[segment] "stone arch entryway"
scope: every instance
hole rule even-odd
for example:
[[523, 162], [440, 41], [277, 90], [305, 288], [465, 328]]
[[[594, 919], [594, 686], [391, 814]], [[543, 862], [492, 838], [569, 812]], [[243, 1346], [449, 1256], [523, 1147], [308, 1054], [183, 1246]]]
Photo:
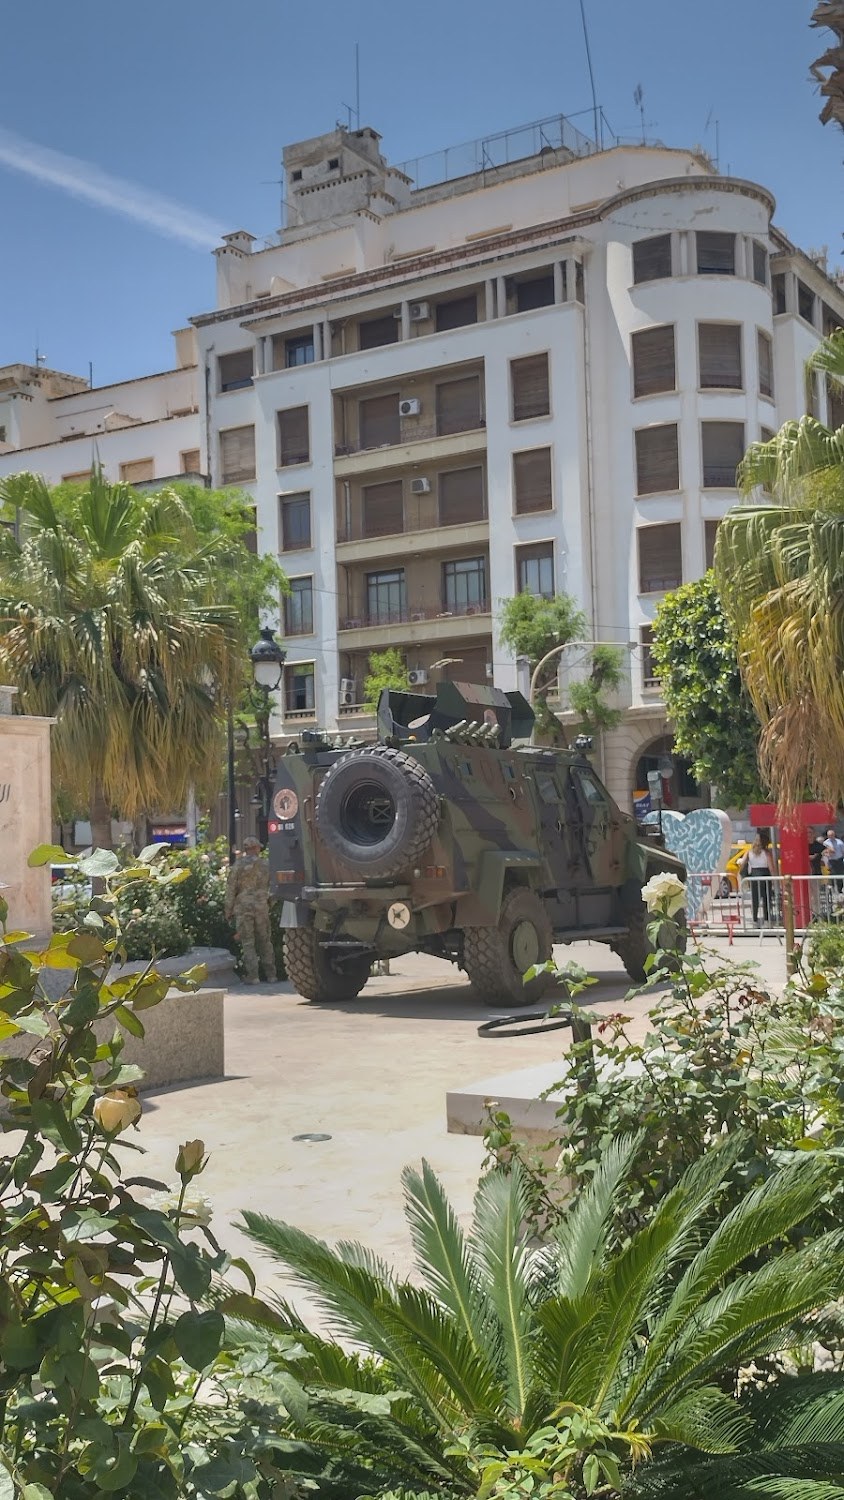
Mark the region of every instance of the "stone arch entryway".
[[672, 735], [665, 733], [644, 745], [633, 768], [633, 784], [630, 790], [633, 797], [638, 791], [648, 791], [648, 772], [658, 771], [662, 777], [663, 797], [663, 806], [683, 813], [710, 805], [709, 788], [700, 787], [693, 776], [689, 762], [683, 757], [675, 754]]

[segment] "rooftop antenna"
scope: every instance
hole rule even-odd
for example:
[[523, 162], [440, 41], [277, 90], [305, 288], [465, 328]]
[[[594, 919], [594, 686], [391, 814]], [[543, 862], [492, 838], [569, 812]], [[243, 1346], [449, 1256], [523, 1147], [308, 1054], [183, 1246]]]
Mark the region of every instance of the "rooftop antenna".
[[341, 106], [348, 112], [348, 129], [351, 130], [353, 115], [355, 122], [355, 128], [360, 130], [360, 52], [359, 43], [355, 43], [355, 107], [345, 103]]
[[592, 100], [594, 137], [597, 150], [601, 145], [599, 125], [599, 116], [594, 76], [584, 0], [580, 0], [580, 9]]
[[[717, 116], [714, 120], [715, 144], [715, 150], [714, 159], [716, 170], [720, 171], [720, 122]], [[704, 135], [708, 130], [710, 125], [713, 121], [713, 109], [710, 108], [704, 128]]]
[[643, 89], [640, 82], [635, 88], [633, 96], [634, 103], [640, 113], [641, 125], [641, 139], [643, 146], [646, 140], [645, 131], [645, 123], [643, 99]]

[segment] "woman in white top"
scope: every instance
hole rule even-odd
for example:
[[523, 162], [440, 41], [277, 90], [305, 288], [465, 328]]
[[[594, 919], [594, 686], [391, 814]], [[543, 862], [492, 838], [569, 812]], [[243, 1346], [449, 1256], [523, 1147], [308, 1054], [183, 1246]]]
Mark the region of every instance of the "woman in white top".
[[756, 837], [741, 863], [741, 871], [750, 878], [751, 886], [752, 918], [755, 924], [758, 920], [760, 896], [764, 921], [770, 922], [770, 904], [771, 878], [775, 873], [771, 848], [762, 842], [761, 836], [757, 833]]

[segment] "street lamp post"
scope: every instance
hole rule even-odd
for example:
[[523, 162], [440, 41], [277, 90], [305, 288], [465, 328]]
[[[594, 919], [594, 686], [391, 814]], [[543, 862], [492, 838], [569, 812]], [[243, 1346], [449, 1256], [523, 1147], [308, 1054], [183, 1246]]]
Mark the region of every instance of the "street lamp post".
[[270, 712], [270, 694], [278, 690], [282, 682], [286, 652], [275, 639], [272, 627], [266, 626], [261, 629], [259, 638], [250, 651], [254, 682], [263, 695], [263, 710], [257, 717], [262, 753], [262, 774], [257, 787], [260, 810], [259, 821], [259, 838], [264, 847], [267, 842], [272, 784], [275, 767], [269, 730]]

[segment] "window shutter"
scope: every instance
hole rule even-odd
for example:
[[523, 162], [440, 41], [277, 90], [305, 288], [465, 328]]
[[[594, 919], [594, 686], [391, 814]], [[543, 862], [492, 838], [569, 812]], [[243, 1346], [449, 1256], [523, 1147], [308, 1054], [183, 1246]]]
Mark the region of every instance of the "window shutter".
[[731, 275], [735, 274], [735, 234], [713, 231], [698, 231], [696, 235], [697, 265], [698, 274], [710, 274]]
[[254, 425], [245, 426], [220, 432], [222, 477], [224, 485], [251, 481], [255, 479], [255, 440]]
[[540, 355], [511, 361], [510, 368], [511, 374], [513, 421], [520, 421], [550, 414], [549, 368], [547, 352]]
[[516, 306], [518, 312], [536, 309], [554, 304], [554, 277], [553, 272], [517, 282], [516, 287]]
[[359, 419], [360, 447], [366, 449], [396, 444], [400, 441], [401, 426], [399, 408], [400, 397], [398, 392], [393, 392], [387, 395], [361, 400], [358, 405]]
[[150, 459], [126, 462], [120, 465], [120, 477], [122, 482], [132, 484], [151, 481], [154, 477], [154, 460]]
[[759, 329], [757, 335], [758, 361], [759, 391], [762, 396], [773, 397], [774, 372], [773, 367], [773, 347], [771, 338]]
[[219, 356], [218, 363], [219, 367], [220, 389], [224, 392], [251, 386], [253, 382], [253, 351], [251, 348]]
[[637, 533], [639, 552], [639, 581], [641, 594], [668, 591], [678, 587], [682, 581], [681, 538], [681, 526], [678, 522], [669, 524], [639, 527]]
[[703, 485], [710, 488], [734, 488], [736, 481], [736, 468], [743, 458], [745, 450], [744, 424], [739, 422], [703, 421], [702, 431]]
[[752, 249], [753, 280], [762, 285], [767, 285], [768, 273], [768, 253], [763, 245], [754, 239]]
[[637, 466], [637, 495], [679, 490], [679, 466], [678, 429], [676, 424], [665, 424], [637, 430], [635, 434]]
[[181, 453], [181, 473], [186, 474], [199, 473], [201, 460], [199, 448], [192, 450], [187, 450]]
[[720, 524], [719, 520], [705, 520], [705, 551], [706, 569], [713, 568], [715, 547], [718, 529]]
[[660, 327], [645, 329], [632, 334], [634, 394], [637, 397], [675, 390], [676, 383], [675, 368], [675, 337], [673, 324]]
[[529, 514], [552, 509], [552, 476], [550, 447], [514, 454], [513, 465], [515, 508], [516, 514]]
[[671, 238], [670, 233], [633, 242], [633, 280], [635, 284], [671, 276], [672, 272], [671, 257]]
[[278, 411], [279, 441], [279, 462], [281, 467], [308, 462], [310, 457], [309, 430], [309, 415], [307, 405]]
[[481, 427], [481, 404], [480, 377], [476, 375], [437, 385], [436, 396], [437, 436], [474, 430]]
[[404, 529], [403, 498], [403, 482], [399, 480], [363, 488], [363, 533], [365, 537], [374, 537], [402, 533]]
[[741, 326], [733, 325], [701, 323], [698, 328], [700, 386], [704, 388], [742, 389]]
[[485, 515], [483, 476], [482, 467], [474, 467], [440, 473], [439, 479], [439, 524], [444, 526], [469, 523], [483, 520]]
[[399, 338], [400, 321], [391, 314], [381, 317], [362, 321], [359, 325], [359, 347], [362, 351], [397, 342]]
[[453, 299], [437, 304], [435, 311], [436, 331], [445, 331], [459, 327], [476, 324], [478, 320], [477, 311], [477, 294], [469, 296]]

